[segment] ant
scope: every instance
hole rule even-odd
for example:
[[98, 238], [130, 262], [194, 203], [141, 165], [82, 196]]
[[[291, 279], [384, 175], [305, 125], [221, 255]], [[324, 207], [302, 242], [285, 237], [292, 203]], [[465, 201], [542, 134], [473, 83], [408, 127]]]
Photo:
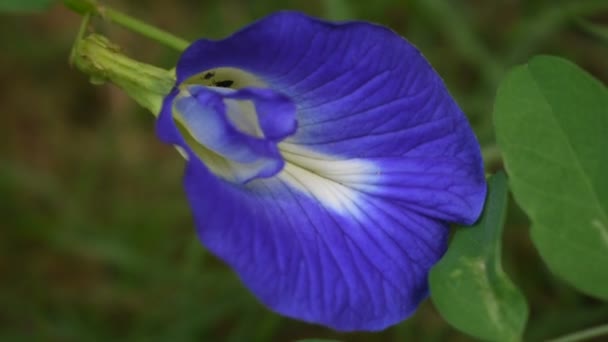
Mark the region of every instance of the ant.
[[216, 82], [214, 80], [213, 85], [219, 87], [223, 87], [228, 88], [234, 84], [234, 81], [230, 80], [226, 80], [222, 81]]
[[205, 73], [202, 77], [205, 80], [210, 80], [213, 86], [228, 88], [232, 86], [235, 82], [232, 80], [215, 81], [214, 78], [216, 74], [215, 71], [210, 71]]

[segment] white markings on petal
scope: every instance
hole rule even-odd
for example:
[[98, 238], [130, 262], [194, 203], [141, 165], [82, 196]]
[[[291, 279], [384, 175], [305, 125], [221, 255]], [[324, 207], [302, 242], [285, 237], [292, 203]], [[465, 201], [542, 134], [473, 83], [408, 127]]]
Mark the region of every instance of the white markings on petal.
[[325, 205], [342, 214], [356, 215], [359, 219], [363, 214], [355, 203], [362, 194], [352, 188], [349, 184], [362, 182], [369, 177], [379, 173], [380, 169], [370, 162], [359, 159], [338, 160], [331, 156], [312, 151], [302, 147], [288, 143], [280, 143], [279, 147], [286, 163], [284, 169], [278, 176], [300, 191], [309, 194]]
[[356, 192], [340, 184], [336, 183], [329, 179], [323, 177], [310, 171], [293, 164], [287, 163], [282, 171], [279, 175], [280, 178], [286, 181], [291, 185], [298, 190], [308, 194], [326, 206], [331, 208], [339, 213], [353, 215], [357, 217], [361, 215], [358, 208], [353, 203], [358, 195]]

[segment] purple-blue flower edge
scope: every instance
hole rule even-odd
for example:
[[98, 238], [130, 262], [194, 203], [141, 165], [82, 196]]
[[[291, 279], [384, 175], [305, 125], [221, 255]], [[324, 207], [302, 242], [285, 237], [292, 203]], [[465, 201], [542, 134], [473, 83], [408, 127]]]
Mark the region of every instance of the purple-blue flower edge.
[[[414, 46], [388, 28], [364, 22], [332, 23], [294, 12], [279, 12], [266, 17], [219, 41], [200, 39], [186, 49], [176, 67], [177, 84], [165, 99], [157, 123], [157, 133], [163, 141], [179, 147], [187, 160], [184, 184], [202, 245], [233, 268], [244, 283], [264, 305], [283, 315], [345, 331], [378, 331], [409, 317], [428, 295], [428, 271], [446, 251], [449, 223], [472, 224], [480, 215], [487, 191], [479, 145], [466, 119], [431, 66]], [[232, 89], [185, 84], [191, 77], [222, 68], [234, 68], [256, 77], [256, 82]], [[255, 106], [256, 132], [235, 109], [234, 101], [247, 101]], [[223, 169], [203, 157], [197, 144], [226, 162]], [[179, 125], [186, 127], [193, 138], [186, 139]], [[183, 122], [173, 119], [179, 110]]]

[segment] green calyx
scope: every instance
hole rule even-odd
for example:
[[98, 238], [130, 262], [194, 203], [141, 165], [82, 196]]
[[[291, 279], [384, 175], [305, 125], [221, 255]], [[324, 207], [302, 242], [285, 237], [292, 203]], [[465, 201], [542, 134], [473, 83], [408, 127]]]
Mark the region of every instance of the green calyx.
[[106, 37], [96, 34], [92, 34], [77, 42], [73, 57], [73, 62], [77, 68], [91, 77], [91, 82], [95, 84], [102, 84], [109, 81], [120, 88], [139, 104], [152, 112], [155, 116], [159, 113], [163, 99], [170, 91], [175, 82], [174, 72], [136, 61], [122, 54], [119, 47], [109, 41]]

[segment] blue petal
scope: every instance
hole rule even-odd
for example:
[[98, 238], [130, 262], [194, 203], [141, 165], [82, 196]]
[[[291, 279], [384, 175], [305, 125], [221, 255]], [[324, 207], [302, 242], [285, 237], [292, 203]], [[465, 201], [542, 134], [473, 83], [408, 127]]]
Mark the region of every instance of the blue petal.
[[482, 208], [485, 195], [485, 181], [479, 147], [465, 117], [448, 93], [441, 79], [416, 48], [390, 30], [381, 26], [359, 22], [337, 24], [318, 20], [294, 12], [281, 12], [254, 23], [226, 39], [218, 41], [200, 40], [191, 45], [182, 56], [176, 69], [179, 82], [205, 70], [220, 67], [235, 67], [252, 73], [271, 87], [293, 99], [297, 105], [298, 130], [288, 141], [294, 144], [343, 159], [384, 157], [403, 159], [425, 160], [425, 164], [432, 164], [438, 159], [452, 164], [436, 176], [446, 175], [448, 183], [453, 170], [460, 169], [468, 175], [466, 184], [453, 182], [471, 194], [461, 198], [455, 206], [469, 209], [449, 218], [439, 209], [436, 214], [454, 222], [468, 224], [474, 222]]
[[185, 179], [187, 194], [193, 210], [200, 238], [207, 247], [236, 270], [245, 284], [268, 306], [285, 315], [330, 326], [338, 330], [379, 330], [396, 323], [412, 313], [428, 292], [426, 278], [429, 269], [443, 253], [446, 245], [447, 229], [442, 223], [378, 198], [352, 193], [347, 189], [337, 187], [332, 191], [340, 191], [345, 206], [349, 207], [344, 213], [324, 208], [319, 199], [293, 188], [288, 174], [276, 179], [250, 182], [246, 187], [238, 187], [217, 179], [198, 160], [188, 163]]
[[198, 40], [185, 51], [177, 65], [177, 85], [201, 72], [224, 67], [236, 68], [255, 75], [268, 89], [248, 88], [251, 93], [241, 95], [264, 104], [264, 91], [269, 89], [282, 94], [295, 103], [297, 126], [281, 119], [285, 110], [275, 110], [270, 106], [257, 106], [259, 123], [269, 140], [282, 141], [278, 146], [285, 163], [280, 172], [269, 178], [255, 178], [244, 184], [237, 184], [217, 176], [202, 162], [177, 129], [171, 112], [177, 89], [166, 98], [157, 125], [160, 138], [181, 147], [189, 157], [184, 182], [201, 240], [206, 247], [233, 267], [247, 286], [269, 307], [284, 315], [329, 326], [338, 330], [380, 330], [409, 316], [428, 293], [427, 275], [429, 270], [445, 251], [449, 222], [469, 224], [476, 220], [482, 208], [486, 191], [483, 167], [478, 144], [463, 114], [451, 98], [439, 77], [414, 47], [390, 30], [373, 24], [358, 22], [334, 24], [291, 12], [281, 12], [265, 18], [220, 41]]

